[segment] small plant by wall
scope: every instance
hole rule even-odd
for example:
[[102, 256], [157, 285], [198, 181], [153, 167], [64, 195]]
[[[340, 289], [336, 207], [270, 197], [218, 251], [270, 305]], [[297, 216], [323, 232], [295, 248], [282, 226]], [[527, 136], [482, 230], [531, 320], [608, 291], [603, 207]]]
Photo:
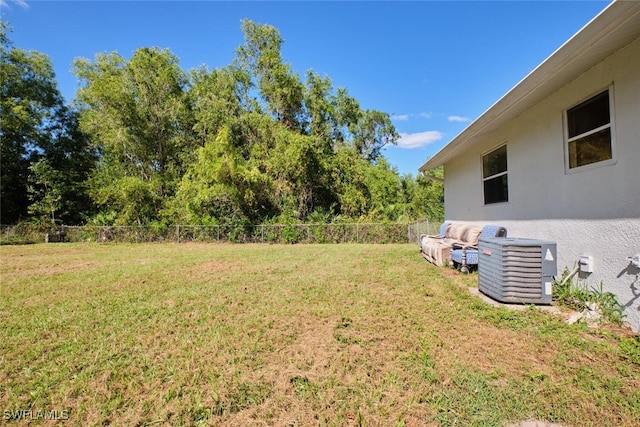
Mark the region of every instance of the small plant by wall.
[[621, 324], [625, 317], [622, 307], [613, 293], [604, 291], [602, 282], [595, 286], [591, 286], [584, 280], [576, 279], [574, 284], [572, 277], [573, 273], [566, 266], [562, 275], [553, 283], [553, 300], [579, 311], [587, 310], [595, 305], [600, 311], [604, 319], [615, 324]]

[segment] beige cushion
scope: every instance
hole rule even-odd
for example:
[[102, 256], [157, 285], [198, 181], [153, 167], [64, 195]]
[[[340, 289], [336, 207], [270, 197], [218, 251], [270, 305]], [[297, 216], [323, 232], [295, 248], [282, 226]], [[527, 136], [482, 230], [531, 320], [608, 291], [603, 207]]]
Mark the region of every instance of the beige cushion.
[[479, 237], [482, 231], [482, 227], [479, 226], [461, 223], [454, 223], [449, 226], [446, 233], [445, 237], [449, 242], [451, 244], [456, 242], [468, 245], [477, 245]]

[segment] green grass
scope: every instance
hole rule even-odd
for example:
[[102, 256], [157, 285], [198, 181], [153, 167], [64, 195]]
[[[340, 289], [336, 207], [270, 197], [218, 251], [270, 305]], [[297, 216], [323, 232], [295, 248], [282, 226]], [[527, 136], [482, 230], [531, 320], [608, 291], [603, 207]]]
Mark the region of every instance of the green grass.
[[487, 306], [466, 290], [477, 282], [477, 275], [463, 275], [425, 263], [414, 245], [241, 245], [219, 244], [39, 244], [0, 247], [0, 415], [3, 421], [18, 410], [65, 412], [67, 425], [367, 425], [501, 426], [530, 418], [574, 426], [636, 426], [640, 417], [640, 369], [638, 340], [617, 326], [594, 331], [578, 325], [566, 325], [560, 318], [534, 308], [518, 312]]

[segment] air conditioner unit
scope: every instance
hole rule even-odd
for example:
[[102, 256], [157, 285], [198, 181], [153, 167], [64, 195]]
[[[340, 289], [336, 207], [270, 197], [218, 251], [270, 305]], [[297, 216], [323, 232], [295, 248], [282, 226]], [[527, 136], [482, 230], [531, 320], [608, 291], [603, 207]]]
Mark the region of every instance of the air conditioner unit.
[[486, 295], [498, 301], [507, 303], [542, 304], [552, 304], [552, 286], [553, 278], [557, 273], [557, 258], [556, 243], [547, 241], [522, 238], [481, 238], [478, 245], [479, 259], [478, 266], [479, 290]]

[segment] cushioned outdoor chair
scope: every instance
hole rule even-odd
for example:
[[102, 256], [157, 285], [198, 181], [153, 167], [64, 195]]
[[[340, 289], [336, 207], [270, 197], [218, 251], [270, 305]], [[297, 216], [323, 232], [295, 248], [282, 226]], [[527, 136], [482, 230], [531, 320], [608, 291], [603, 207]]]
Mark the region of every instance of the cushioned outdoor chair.
[[[451, 260], [454, 266], [460, 265], [460, 271], [463, 273], [468, 273], [470, 265], [477, 267], [479, 258], [477, 244], [473, 245], [460, 245], [454, 244], [451, 253]], [[507, 237], [507, 230], [503, 227], [495, 225], [487, 225], [483, 227], [479, 238]]]
[[450, 225], [448, 222], [444, 222], [441, 226], [437, 235], [431, 235], [421, 234], [419, 241], [420, 251], [426, 260], [436, 265], [440, 266], [447, 265], [449, 261], [449, 246], [445, 245], [444, 241], [446, 237], [446, 233]]

